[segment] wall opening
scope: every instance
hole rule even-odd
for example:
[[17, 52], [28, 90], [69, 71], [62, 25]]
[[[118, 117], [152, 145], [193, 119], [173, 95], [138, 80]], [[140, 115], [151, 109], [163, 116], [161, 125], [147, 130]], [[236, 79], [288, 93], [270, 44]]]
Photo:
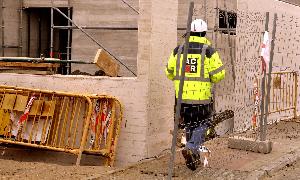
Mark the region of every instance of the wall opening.
[[[51, 44], [51, 8], [28, 8], [24, 10], [27, 17], [27, 23], [26, 21], [28, 31], [27, 32], [27, 57], [44, 57], [46, 58], [51, 57], [51, 52], [50, 48]], [[67, 59], [68, 37], [68, 29], [53, 29], [53, 48], [52, 57], [60, 59]], [[62, 17], [58, 12], [54, 11], [53, 16], [53, 25], [58, 26], [68, 26], [68, 20]], [[66, 70], [65, 71], [66, 65], [62, 63], [62, 66], [58, 69], [58, 73], [65, 74]], [[67, 14], [68, 8], [59, 8], [63, 13]], [[68, 54], [71, 56], [71, 53]]]
[[[227, 25], [227, 17], [228, 17], [229, 30], [231, 35], [235, 35], [236, 33], [235, 31], [237, 23], [237, 14], [236, 12], [221, 10], [219, 10], [219, 29], [220, 29], [222, 33], [227, 34], [228, 34]], [[226, 15], [227, 12], [227, 16]]]
[[[53, 16], [51, 16], [51, 5], [50, 1], [45, 2], [31, 1], [24, 1], [24, 3], [15, 2], [10, 7], [2, 8], [0, 2], [0, 21], [3, 13], [6, 32], [2, 34], [3, 28], [0, 27], [0, 45], [5, 36], [5, 43], [14, 45], [14, 49], [6, 47], [6, 52], [1, 60], [6, 65], [0, 65], [0, 73], [45, 74], [56, 74], [100, 76], [110, 76], [108, 72], [103, 73], [106, 69], [103, 70], [93, 63], [98, 49], [105, 49], [112, 57], [112, 61], [120, 65], [118, 76], [125, 77], [137, 77], [137, 71], [138, 32], [139, 0], [133, 0], [129, 3], [120, 1], [98, 1], [93, 3], [79, 0], [75, 3], [69, 1], [58, 5], [54, 3]], [[42, 62], [40, 57], [49, 58], [49, 57], [58, 58], [51, 62], [47, 61]], [[65, 64], [58, 59], [65, 60], [72, 60], [72, 63]], [[64, 14], [74, 21], [72, 24], [69, 20], [62, 15]], [[51, 26], [51, 17], [53, 17], [53, 26]], [[80, 30], [82, 27], [88, 36]], [[55, 7], [60, 7], [61, 14]], [[0, 54], [1, 52], [4, 48], [0, 48]], [[47, 67], [51, 65], [51, 70]], [[75, 24], [81, 27], [79, 29]], [[26, 59], [17, 57], [26, 57]], [[35, 62], [40, 61], [37, 63], [30, 63]]]

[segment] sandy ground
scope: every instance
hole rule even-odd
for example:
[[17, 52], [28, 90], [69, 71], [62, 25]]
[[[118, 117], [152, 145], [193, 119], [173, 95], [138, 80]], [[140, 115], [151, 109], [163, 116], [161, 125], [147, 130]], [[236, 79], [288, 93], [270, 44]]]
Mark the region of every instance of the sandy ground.
[[269, 177], [264, 178], [264, 180], [280, 180], [284, 179], [289, 180], [299, 180], [300, 178], [300, 161], [297, 161], [296, 163], [288, 165], [283, 169], [277, 172], [273, 175]]
[[[119, 168], [109, 168], [102, 166], [92, 166], [88, 163], [96, 157], [86, 157], [81, 167], [75, 167], [74, 164], [76, 157], [72, 156], [73, 160], [67, 161], [56, 157], [56, 153], [51, 153], [43, 151], [37, 152], [33, 150], [17, 153], [9, 153], [12, 148], [6, 148], [2, 146], [0, 149], [0, 173], [1, 179], [144, 179], [166, 179], [168, 171], [169, 155], [167, 154], [156, 159], [152, 159], [126, 169], [112, 173]], [[195, 171], [191, 171], [185, 166], [183, 157], [178, 149], [176, 156], [174, 179], [245, 179], [249, 173], [258, 167], [262, 166], [276, 158], [280, 157], [283, 153], [300, 147], [300, 123], [289, 123], [283, 122], [270, 126], [268, 132], [268, 138], [274, 141], [274, 148], [271, 154], [267, 155], [237, 150], [227, 148], [227, 137], [217, 138], [205, 144], [212, 150], [212, 155], [209, 160], [211, 166], [207, 168], [201, 167]], [[284, 175], [288, 175], [290, 170], [300, 171], [300, 162], [287, 168], [287, 170], [282, 170], [281, 174], [274, 176], [274, 178], [282, 179]], [[54, 157], [52, 159], [34, 158], [37, 154]], [[300, 173], [294, 175], [296, 176], [287, 179], [295, 179]], [[255, 136], [250, 131], [247, 136]]]

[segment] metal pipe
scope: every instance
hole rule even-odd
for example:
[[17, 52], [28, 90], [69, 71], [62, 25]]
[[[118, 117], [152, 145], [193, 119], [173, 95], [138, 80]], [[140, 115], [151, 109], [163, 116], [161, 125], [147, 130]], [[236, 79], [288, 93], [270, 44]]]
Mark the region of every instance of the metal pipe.
[[207, 0], [204, 0], [204, 21], [207, 22]]
[[131, 5], [126, 1], [124, 0], [120, 0], [129, 7], [138, 14], [139, 14], [139, 11], [137, 10]]
[[[71, 54], [70, 56], [71, 50], [71, 42], [70, 44], [71, 38], [71, 29], [68, 29], [67, 42], [67, 60], [70, 60], [71, 58]], [[71, 20], [71, 13], [70, 0], [68, 0], [68, 16]], [[71, 63], [68, 63], [66, 67], [67, 69], [67, 74], [68, 76], [71, 72]], [[68, 26], [71, 26], [71, 24], [69, 20], [68, 22]]]
[[73, 105], [72, 100], [73, 99], [69, 98], [67, 100], [65, 112], [62, 123], [62, 127], [60, 133], [61, 133], [60, 136], [59, 143], [58, 141], [58, 146], [61, 147], [61, 143], [63, 142], [62, 146], [65, 146], [65, 138], [67, 126], [67, 122], [69, 121], [69, 112], [71, 108], [69, 107]]
[[51, 0], [51, 23], [50, 27], [51, 25], [50, 30], [51, 28], [50, 37], [50, 57], [53, 58], [53, 35], [54, 27], [53, 29], [54, 23], [54, 16], [53, 18], [54, 13], [53, 4], [53, 0]]
[[88, 62], [80, 60], [63, 60], [52, 58], [47, 58], [43, 59], [39, 58], [24, 58], [20, 57], [20, 58], [15, 57], [9, 58], [11, 57], [0, 57], [0, 62], [22, 62], [39, 63], [67, 63], [84, 64], [95, 64], [92, 62]]
[[114, 143], [112, 149], [110, 149], [111, 155], [110, 162], [111, 160], [110, 164], [111, 168], [114, 164], [114, 163], [116, 155], [116, 149], [118, 142], [119, 137], [121, 129], [121, 125], [123, 114], [123, 108], [124, 110], [122, 103], [121, 105], [120, 101], [114, 100], [117, 104], [118, 102], [119, 107], [118, 109], [120, 112], [118, 116], [120, 117], [118, 118], [115, 132]]
[[299, 8], [300, 4], [300, 3], [297, 3], [298, 1], [291, 2], [290, 0], [278, 0], [288, 4], [296, 6], [298, 6]]
[[59, 145], [57, 143], [59, 131], [61, 125], [60, 124], [63, 114], [63, 111], [65, 111], [65, 107], [66, 99], [70, 97], [63, 97], [63, 101], [60, 108], [61, 110], [58, 117], [59, 117], [57, 121], [57, 126], [55, 127], [57, 127], [55, 131], [55, 133], [53, 133], [54, 138], [53, 141], [53, 146], [59, 147]]
[[20, 24], [19, 31], [19, 56], [22, 56], [23, 44], [23, 0], [19, 0], [20, 4], [20, 10], [19, 8], [20, 14], [20, 21], [19, 26]]
[[42, 35], [42, 29], [41, 31], [42, 25], [41, 19], [39, 16], [38, 21], [38, 51], [36, 55], [37, 57], [41, 57], [41, 43], [42, 39], [41, 41]]
[[2, 39], [1, 43], [2, 41], [1, 45], [2, 51], [2, 56], [6, 55], [4, 53], [5, 49], [4, 48], [4, 34], [5, 36], [4, 29], [5, 26], [4, 21], [4, 8], [5, 10], [4, 4], [4, 0], [2, 0], [1, 7], [2, 8], [1, 11], [2, 12], [1, 17], [1, 25], [2, 33], [1, 31], [2, 35]]
[[122, 65], [134, 75], [136, 76], [136, 74], [127, 66], [121, 61], [113, 54], [109, 51], [101, 44], [96, 40], [88, 33], [79, 26], [72, 20], [68, 17], [61, 11], [58, 8], [54, 7], [52, 8], [54, 9], [67, 19], [71, 22], [77, 27], [87, 36], [100, 47], [113, 57]]
[[232, 49], [231, 46], [232, 48], [232, 43], [230, 37], [230, 31], [229, 22], [227, 9], [226, 5], [226, 1], [224, 0], [224, 6], [226, 10], [225, 11], [225, 15], [227, 28], [228, 38], [228, 44], [230, 48], [230, 60], [232, 68], [232, 74], [234, 85], [233, 84], [234, 88], [235, 89], [236, 76], [235, 73], [235, 62], [234, 62]]
[[[220, 28], [218, 26], [219, 13], [219, 11], [217, 8], [216, 10], [215, 25], [214, 29]], [[215, 49], [218, 49], [217, 43], [218, 37], [218, 31], [213, 31], [214, 38], [215, 44], [214, 42], [215, 46]], [[213, 101], [217, 100], [216, 99], [216, 95], [215, 90], [216, 86], [214, 85], [213, 84], [212, 91]], [[213, 103], [213, 112], [216, 112], [216, 103]], [[218, 0], [216, 0], [216, 5], [218, 8]], [[205, 4], [206, 6], [206, 2], [205, 0]]]
[[86, 96], [87, 97], [85, 97], [88, 104], [88, 112], [84, 123], [85, 123], [82, 137], [80, 146], [78, 155], [76, 163], [76, 166], [79, 166], [80, 164], [82, 154], [85, 148], [86, 140], [87, 142], [87, 138], [89, 131], [88, 132], [89, 128], [89, 127], [92, 111], [92, 102], [90, 98]]
[[[115, 116], [116, 112], [114, 111], [116, 111], [115, 106], [115, 102], [110, 103], [112, 104], [111, 111], [111, 123], [109, 127], [107, 138], [107, 142], [105, 146], [106, 146], [105, 149], [107, 149], [110, 153], [110, 151], [114, 145], [113, 139], [115, 126]], [[111, 160], [107, 159], [105, 164], [107, 165], [105, 166], [109, 166], [110, 165], [110, 161]]]
[[293, 73], [294, 77], [294, 81], [295, 91], [294, 99], [295, 97], [294, 102], [294, 108], [295, 106], [294, 111], [294, 119], [297, 119], [297, 105], [298, 101], [297, 103], [298, 91], [298, 76], [296, 72]]
[[[216, 10], [216, 14], [215, 25], [214, 29], [218, 29], [219, 27], [219, 13], [218, 4], [218, 0], [216, 0], [216, 6], [217, 6]], [[217, 50], [218, 46], [218, 31], [215, 31], [215, 47]]]
[[[276, 34], [277, 20], [277, 13], [275, 13], [273, 23], [272, 41], [271, 42], [270, 58], [269, 67], [268, 81], [267, 88], [267, 94], [265, 106], [266, 111], [268, 108], [270, 96], [270, 91], [272, 78], [271, 75], [272, 69], [272, 65], [274, 57], [275, 38]], [[268, 116], [266, 115], [264, 118], [263, 135], [263, 139], [261, 140], [265, 141], [266, 139], [267, 124], [267, 120]]]
[[[265, 110], [268, 110], [263, 108], [265, 108], [265, 87], [266, 75], [266, 71], [263, 71], [263, 75], [261, 87], [262, 91], [261, 102], [260, 110], [261, 109], [260, 126], [260, 140], [263, 141], [264, 141], [266, 135], [264, 134], [264, 130], [263, 125], [264, 127], [264, 123], [263, 119], [264, 121]], [[266, 15], [266, 17], [265, 30], [268, 30], [269, 18], [269, 12], [267, 12]]]
[[[71, 137], [74, 132], [72, 132], [74, 119], [75, 119], [76, 110], [78, 109], [79, 112], [81, 110], [79, 109], [78, 108], [78, 104], [79, 98], [74, 98], [73, 103], [76, 105], [72, 106], [75, 108], [74, 109], [72, 108], [71, 112], [72, 116], [71, 114], [71, 119], [69, 124], [69, 128], [67, 138], [67, 143], [65, 144], [66, 146], [71, 147], [70, 142]], [[75, 128], [74, 130], [76, 131]]]
[[[102, 26], [80, 26], [80, 28], [85, 29], [92, 29], [109, 30], [138, 30], [138, 27], [118, 27]], [[54, 29], [80, 29], [76, 26], [73, 26], [70, 25], [66, 26], [53, 26]], [[208, 30], [207, 32], [223, 31], [227, 31], [229, 29], [225, 28], [220, 28], [216, 27], [214, 28], [208, 28]], [[186, 31], [186, 28], [184, 27], [178, 27], [177, 30], [182, 30]], [[230, 28], [229, 31], [231, 32], [235, 32], [236, 30], [236, 28]], [[259, 32], [262, 33], [264, 32]]]
[[[176, 143], [178, 128], [179, 121], [180, 115], [181, 106], [182, 102], [182, 98], [183, 88], [185, 76], [186, 61], [188, 52], [189, 42], [191, 27], [193, 13], [194, 7], [194, 1], [192, 1], [190, 2], [189, 11], [187, 25], [187, 30], [185, 40], [184, 50], [182, 63], [180, 79], [178, 96], [177, 100], [174, 127], [172, 142], [171, 150], [171, 154], [169, 166], [168, 175], [168, 180], [171, 180], [173, 175], [174, 167], [175, 153]], [[180, 52], [179, 55], [176, 55], [180, 57]]]
[[[108, 30], [138, 30], [138, 27], [116, 27], [100, 26], [79, 26], [83, 29], [93, 29]], [[69, 25], [67, 26], [55, 26], [52, 28], [59, 29], [79, 29], [78, 27]]]
[[83, 103], [82, 102], [80, 98], [80, 101], [76, 117], [77, 117], [76, 120], [75, 127], [75, 131], [72, 142], [71, 148], [75, 148], [74, 147], [76, 141], [76, 137], [78, 133], [78, 125], [80, 113], [80, 111], [82, 107], [81, 107]]
[[3, 48], [19, 48], [19, 46], [11, 45], [4, 45]]
[[44, 149], [56, 151], [63, 152], [65, 152], [73, 154], [78, 154], [78, 149], [72, 149], [60, 148], [48, 146], [41, 145], [28, 143], [24, 142], [19, 142], [11, 140], [7, 140], [1, 139], [0, 140], [1, 143], [5, 143], [19, 145], [30, 147]]
[[[217, 27], [213, 28], [208, 28], [208, 31], [207, 32], [224, 31], [228, 31], [228, 28], [220, 28]], [[235, 32], [236, 30], [236, 28], [229, 28], [230, 33], [231, 32]], [[186, 30], [186, 28], [180, 27], [178, 27], [177, 30]]]
[[27, 16], [28, 17], [27, 20], [28, 18], [27, 22], [28, 20], [27, 24], [28, 22], [27, 27], [27, 56], [30, 57], [30, 45], [31, 39], [30, 41], [31, 37], [31, 34], [30, 36], [31, 31], [30, 28], [31, 24], [30, 21], [31, 23], [30, 16], [31, 12], [29, 10]]

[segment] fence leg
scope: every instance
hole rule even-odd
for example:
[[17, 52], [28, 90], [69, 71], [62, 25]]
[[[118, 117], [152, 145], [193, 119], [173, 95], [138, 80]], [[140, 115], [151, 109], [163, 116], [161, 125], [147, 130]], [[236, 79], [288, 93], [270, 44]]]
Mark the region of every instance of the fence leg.
[[298, 84], [298, 76], [296, 72], [294, 72], [294, 74], [295, 78], [294, 76], [295, 83], [294, 81], [295, 91], [294, 106], [294, 119], [297, 119], [297, 102], [298, 90], [298, 86], [297, 88]]
[[112, 146], [114, 146], [113, 142], [113, 138], [115, 126], [115, 102], [112, 102], [111, 119], [111, 123], [108, 134], [107, 138], [107, 142], [106, 149], [108, 150], [109, 154], [109, 158], [107, 158], [106, 163], [105, 165], [108, 166], [112, 166], [113, 163], [112, 160], [113, 155], [111, 154], [116, 152], [111, 152], [112, 148]]
[[90, 98], [86, 97], [88, 104], [89, 108], [88, 106], [88, 112], [87, 117], [85, 121], [84, 129], [83, 134], [81, 141], [81, 142], [78, 155], [76, 163], [76, 166], [79, 166], [80, 164], [82, 153], [84, 150], [84, 149], [86, 142], [88, 134], [89, 126], [90, 121], [92, 112], [92, 102]]

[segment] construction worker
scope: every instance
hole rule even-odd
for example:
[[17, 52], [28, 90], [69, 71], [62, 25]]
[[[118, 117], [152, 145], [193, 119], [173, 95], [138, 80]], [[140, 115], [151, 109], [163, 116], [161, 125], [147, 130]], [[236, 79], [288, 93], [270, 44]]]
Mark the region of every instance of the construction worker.
[[[206, 38], [207, 26], [206, 22], [201, 19], [195, 19], [191, 25], [191, 29], [188, 52], [186, 63], [184, 84], [183, 89], [181, 109], [180, 113], [183, 118], [186, 134], [186, 138], [187, 142], [185, 148], [181, 151], [186, 161], [186, 166], [192, 170], [196, 170], [200, 163], [200, 152], [205, 139], [206, 132], [211, 123], [211, 119], [213, 107], [212, 100], [212, 95], [211, 90], [213, 83], [217, 83], [225, 78], [225, 69], [217, 51], [211, 47], [210, 41]], [[182, 45], [175, 48], [171, 54], [165, 72], [168, 78], [174, 82], [177, 99], [178, 95], [184, 48]], [[178, 58], [178, 54], [180, 54], [180, 58]]]

